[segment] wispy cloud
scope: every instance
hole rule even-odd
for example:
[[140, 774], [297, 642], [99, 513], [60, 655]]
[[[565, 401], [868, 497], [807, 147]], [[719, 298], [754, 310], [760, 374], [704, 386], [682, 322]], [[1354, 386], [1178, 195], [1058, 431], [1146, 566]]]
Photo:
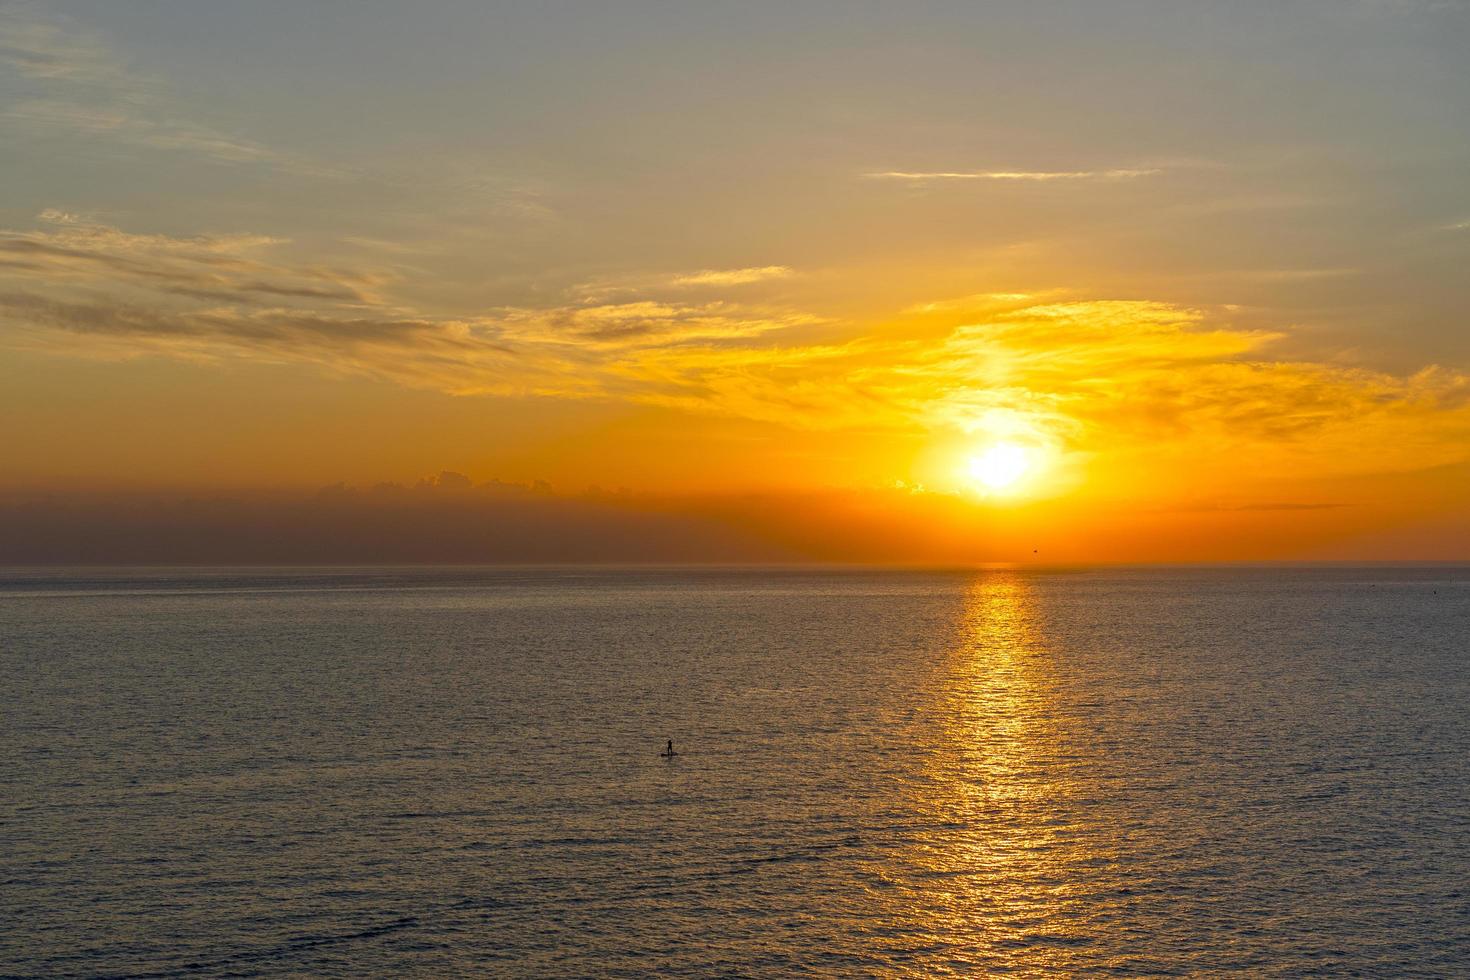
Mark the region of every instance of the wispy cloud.
[[672, 273], [628, 273], [594, 278], [572, 286], [572, 294], [585, 304], [613, 304], [644, 299], [655, 296], [679, 297], [681, 302], [687, 301], [691, 290], [713, 291], [778, 281], [797, 277], [797, 271], [783, 264], [723, 269], [709, 269]]
[[26, 77], [79, 84], [110, 85], [126, 83], [123, 97], [137, 97], [138, 81], [130, 76], [121, 62], [95, 38], [82, 32], [65, 22], [43, 17], [35, 5], [23, 3], [7, 3], [0, 10], [0, 24], [5, 28], [0, 37], [0, 64]]
[[1034, 305], [1042, 299], [1033, 293], [979, 293], [966, 296], [926, 301], [909, 306], [902, 312], [914, 314], [959, 313], [978, 309], [991, 312], [1007, 308], [1020, 308], [1030, 305]]
[[1160, 168], [1121, 168], [1119, 169], [1075, 171], [893, 171], [873, 172], [862, 174], [865, 178], [899, 180], [915, 182], [944, 181], [996, 181], [1029, 182], [1101, 180], [1114, 180], [1136, 178], [1157, 175], [1164, 171]]
[[794, 274], [792, 269], [785, 266], [773, 265], [769, 266], [716, 270], [704, 270], [674, 277], [673, 284], [681, 286], [722, 286], [743, 285], [767, 280], [789, 278]]
[[1323, 268], [1274, 268], [1252, 269], [1222, 269], [1199, 274], [1195, 278], [1221, 280], [1234, 280], [1252, 282], [1283, 283], [1302, 282], [1329, 279], [1334, 279], [1361, 275], [1363, 270], [1351, 267], [1327, 267]]
[[636, 352], [680, 346], [737, 344], [813, 322], [816, 318], [794, 310], [766, 310], [719, 301], [696, 303], [642, 299], [626, 302], [585, 301], [546, 308], [504, 307], [459, 317], [425, 313], [386, 295], [400, 274], [379, 268], [284, 262], [290, 242], [264, 235], [204, 235], [186, 238], [131, 233], [57, 209], [45, 210], [40, 230], [0, 230], [0, 323], [12, 345], [53, 348], [102, 357], [128, 357], [147, 354], [206, 360], [233, 357], [271, 361], [307, 361], [337, 373], [358, 373], [451, 392], [626, 397], [636, 384], [613, 367]]
[[279, 297], [308, 298], [361, 305], [379, 302], [375, 290], [390, 279], [386, 274], [351, 272], [309, 265], [287, 266], [267, 261], [262, 255], [268, 248], [285, 244], [283, 239], [260, 235], [208, 235], [189, 238], [132, 234], [56, 209], [46, 209], [39, 217], [53, 229], [27, 232], [0, 230], [0, 272], [62, 289], [74, 286], [131, 291], [144, 290], [155, 299], [161, 294], [204, 300], [259, 304]]
[[340, 171], [235, 134], [226, 133], [190, 118], [163, 81], [130, 65], [111, 50], [101, 38], [80, 25], [28, 3], [0, 5], [0, 79], [10, 76], [5, 87], [12, 93], [0, 109], [0, 116], [15, 127], [66, 132], [164, 151], [189, 152], [224, 163], [255, 163], [302, 175], [336, 176]]
[[681, 346], [753, 342], [768, 334], [818, 322], [819, 318], [799, 311], [766, 309], [718, 302], [702, 304], [641, 300], [632, 302], [571, 305], [548, 308], [505, 308], [485, 314], [485, 322], [493, 323], [499, 336], [540, 349], [571, 349], [601, 359], [629, 356], [634, 351], [654, 351]]

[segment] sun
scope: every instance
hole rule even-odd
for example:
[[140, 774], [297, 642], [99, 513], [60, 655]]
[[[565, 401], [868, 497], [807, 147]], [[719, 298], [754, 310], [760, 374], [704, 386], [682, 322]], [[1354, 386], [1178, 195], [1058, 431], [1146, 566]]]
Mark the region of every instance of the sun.
[[969, 460], [969, 473], [972, 478], [990, 491], [1001, 492], [1014, 488], [1031, 467], [1030, 455], [1026, 449], [1013, 443], [1001, 442], [990, 447], [981, 454]]

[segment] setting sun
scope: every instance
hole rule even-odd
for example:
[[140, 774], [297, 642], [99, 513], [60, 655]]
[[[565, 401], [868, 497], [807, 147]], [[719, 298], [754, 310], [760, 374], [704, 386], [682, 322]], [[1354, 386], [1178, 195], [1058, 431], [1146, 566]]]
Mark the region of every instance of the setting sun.
[[970, 460], [969, 471], [972, 478], [987, 489], [993, 491], [1003, 491], [1013, 488], [1032, 466], [1026, 449], [1011, 443], [998, 443]]

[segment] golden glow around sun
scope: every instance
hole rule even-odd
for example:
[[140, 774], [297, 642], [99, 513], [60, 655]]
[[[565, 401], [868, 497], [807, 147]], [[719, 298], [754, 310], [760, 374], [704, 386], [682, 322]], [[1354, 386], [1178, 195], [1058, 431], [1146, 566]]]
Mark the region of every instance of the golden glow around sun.
[[1013, 443], [1003, 442], [991, 446], [979, 455], [970, 459], [968, 467], [971, 478], [989, 491], [1002, 492], [1012, 489], [1031, 469], [1032, 461], [1026, 449]]

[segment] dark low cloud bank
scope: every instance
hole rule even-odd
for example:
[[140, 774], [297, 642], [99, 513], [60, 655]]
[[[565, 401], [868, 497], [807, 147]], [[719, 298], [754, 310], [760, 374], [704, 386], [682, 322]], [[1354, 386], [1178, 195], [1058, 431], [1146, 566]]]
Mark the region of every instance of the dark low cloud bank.
[[472, 483], [461, 475], [446, 473], [413, 486], [383, 485], [369, 489], [335, 486], [307, 495], [57, 494], [0, 499], [0, 565], [120, 564], [303, 564], [442, 563], [910, 561], [939, 558], [960, 562], [984, 558], [968, 547], [943, 547], [944, 534], [932, 541], [914, 540], [912, 495], [899, 491], [841, 494], [675, 498], [596, 491], [563, 497], [544, 484]]
[[1102, 505], [992, 508], [949, 494], [911, 491], [903, 488], [689, 496], [597, 490], [561, 495], [545, 484], [475, 483], [460, 474], [442, 473], [411, 486], [384, 484], [367, 489], [338, 485], [307, 493], [99, 493], [0, 494], [0, 565], [239, 565], [646, 563], [831, 563], [956, 566], [993, 562], [1043, 563], [1292, 559], [1463, 559], [1470, 532], [1458, 510], [1452, 519], [1368, 521], [1359, 508], [1292, 503], [1222, 503], [1164, 510]]

